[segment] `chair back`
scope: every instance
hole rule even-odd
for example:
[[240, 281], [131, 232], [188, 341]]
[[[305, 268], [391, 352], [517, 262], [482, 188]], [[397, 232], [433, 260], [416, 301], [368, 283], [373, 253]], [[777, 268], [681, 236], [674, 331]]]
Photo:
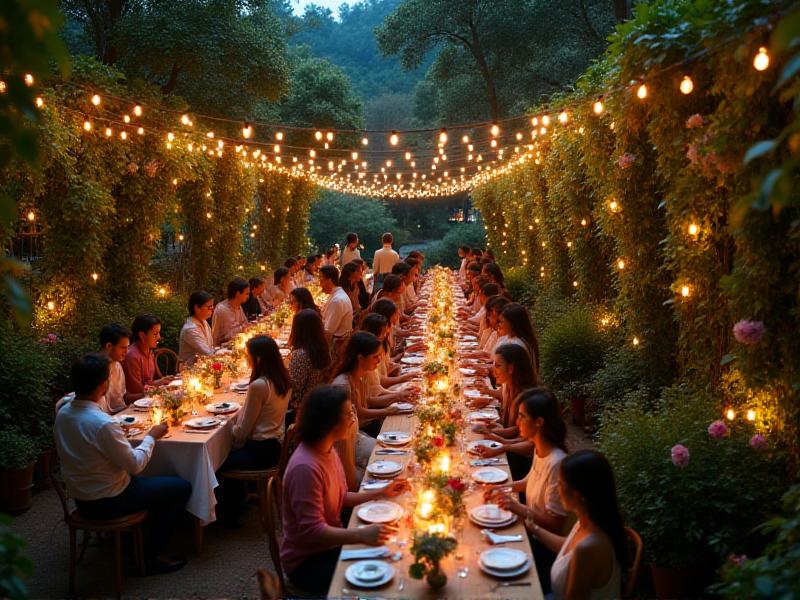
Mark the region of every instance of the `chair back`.
[[278, 540], [278, 524], [282, 519], [279, 509], [282, 490], [281, 479], [277, 476], [272, 476], [267, 483], [267, 506], [264, 512], [265, 527], [268, 535], [269, 550], [272, 561], [279, 579], [282, 597], [286, 597], [286, 585], [282, 568], [280, 556], [280, 548]]
[[177, 354], [169, 348], [163, 347], [161, 348], [157, 348], [154, 352], [154, 358], [159, 370], [162, 375], [174, 375], [179, 372], [180, 360]]
[[631, 563], [625, 574], [623, 594], [623, 598], [632, 598], [640, 568], [643, 551], [643, 543], [640, 535], [633, 529], [629, 527], [625, 527], [625, 532], [629, 548]]
[[278, 471], [281, 477], [282, 477], [288, 464], [289, 459], [299, 444], [297, 433], [297, 423], [293, 423], [286, 429], [281, 450], [281, 454], [278, 466]]
[[68, 503], [68, 499], [64, 483], [58, 479], [52, 469], [51, 469], [48, 475], [53, 487], [57, 492], [64, 514], [64, 520], [68, 521], [70, 516], [70, 512]]

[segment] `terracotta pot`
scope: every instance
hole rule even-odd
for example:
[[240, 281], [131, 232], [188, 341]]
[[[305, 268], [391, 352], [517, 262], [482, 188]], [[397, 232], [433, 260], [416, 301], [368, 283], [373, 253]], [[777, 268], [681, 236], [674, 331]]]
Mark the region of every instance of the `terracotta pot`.
[[650, 565], [654, 588], [656, 596], [660, 599], [696, 598], [701, 596], [703, 591], [707, 586], [710, 580], [709, 572], [705, 569], [677, 568], [663, 567], [656, 565]]
[[13, 514], [18, 514], [30, 509], [32, 502], [32, 495], [34, 463], [22, 469], [16, 469], [0, 470], [0, 510]]
[[586, 397], [578, 395], [574, 395], [569, 398], [573, 424], [583, 426], [586, 422]]

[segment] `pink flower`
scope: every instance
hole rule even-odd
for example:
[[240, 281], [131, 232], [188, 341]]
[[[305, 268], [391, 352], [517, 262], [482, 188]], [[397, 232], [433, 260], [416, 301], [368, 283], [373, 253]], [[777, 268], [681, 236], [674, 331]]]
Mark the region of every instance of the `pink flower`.
[[222, 368], [222, 364], [218, 362], [215, 362], [211, 364], [211, 368], [216, 371], [221, 371], [223, 367]]
[[462, 492], [467, 488], [463, 482], [460, 478], [450, 478], [447, 483], [447, 486], [457, 492]]
[[671, 459], [674, 465], [679, 468], [684, 468], [689, 465], [690, 454], [689, 449], [681, 444], [677, 444], [671, 448]]
[[52, 343], [54, 343], [58, 341], [58, 338], [56, 334], [52, 333], [48, 333], [46, 337], [48, 338], [46, 339]]
[[733, 326], [733, 332], [736, 340], [743, 344], [750, 345], [759, 343], [765, 335], [766, 329], [762, 321], [745, 320], [741, 320]]
[[443, 447], [445, 444], [445, 440], [443, 436], [442, 435], [438, 435], [434, 437], [433, 442], [435, 446], [439, 447]]
[[741, 555], [737, 555], [732, 553], [728, 557], [728, 562], [729, 562], [735, 565], [740, 566], [748, 559], [747, 555], [743, 554]]
[[719, 439], [724, 437], [728, 435], [729, 431], [728, 426], [721, 420], [716, 420], [709, 425], [708, 430], [709, 435], [714, 439]]
[[686, 155], [687, 157], [693, 165], [697, 164], [699, 160], [699, 149], [697, 143], [691, 143], [688, 148]]
[[127, 167], [127, 169], [130, 174], [134, 174], [138, 172], [139, 167], [137, 163], [133, 162], [130, 162]]
[[694, 114], [687, 119], [686, 123], [686, 127], [690, 129], [702, 127], [704, 125], [704, 121], [703, 117], [699, 114]]
[[627, 169], [633, 165], [636, 159], [634, 155], [626, 152], [620, 156], [617, 162], [618, 166], [623, 169]]
[[756, 434], [751, 437], [749, 443], [752, 449], [758, 450], [762, 450], [767, 448], [768, 444], [766, 438], [760, 434]]
[[150, 160], [144, 167], [145, 173], [147, 177], [151, 178], [155, 177], [156, 173], [160, 166], [159, 162], [155, 160]]

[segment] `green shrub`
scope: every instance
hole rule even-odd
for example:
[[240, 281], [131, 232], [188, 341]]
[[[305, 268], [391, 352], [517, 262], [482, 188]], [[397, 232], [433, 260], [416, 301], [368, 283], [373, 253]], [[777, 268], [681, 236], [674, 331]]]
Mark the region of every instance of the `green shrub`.
[[12, 519], [8, 515], [0, 514], [0, 597], [17, 600], [30, 598], [25, 580], [32, 574], [32, 563], [29, 558], [22, 556], [20, 551], [25, 545], [25, 541], [11, 529]]
[[782, 598], [800, 598], [800, 485], [795, 485], [783, 497], [784, 514], [765, 523], [761, 528], [763, 532], [775, 536], [766, 548], [762, 556], [752, 559], [737, 560], [726, 563], [722, 571], [722, 584], [714, 587], [724, 597], [740, 600]]
[[521, 266], [504, 269], [504, 274], [505, 286], [514, 301], [529, 307], [533, 306], [536, 301], [538, 291], [535, 279], [532, 273], [527, 267]]
[[603, 356], [607, 346], [606, 335], [598, 329], [590, 312], [585, 308], [575, 306], [557, 320], [549, 325], [541, 336], [540, 344], [541, 350], [542, 375], [545, 382], [557, 390], [586, 382], [602, 364]]
[[602, 367], [596, 371], [586, 388], [588, 395], [601, 405], [611, 405], [620, 403], [626, 395], [635, 390], [640, 390], [652, 396], [656, 394], [659, 387], [658, 374], [648, 370], [647, 365], [636, 348], [628, 344], [620, 346], [612, 346], [605, 356]]
[[460, 260], [458, 256], [458, 248], [463, 245], [482, 248], [485, 244], [485, 235], [483, 225], [480, 221], [476, 223], [459, 223], [451, 224], [449, 230], [440, 241], [431, 243], [424, 251], [427, 265], [439, 264], [456, 269], [460, 268]]
[[6, 429], [0, 432], [0, 469], [23, 469], [33, 464], [41, 449], [36, 439], [31, 436], [20, 432], [14, 429]]
[[[710, 423], [720, 418], [722, 410], [707, 394], [682, 385], [664, 390], [655, 410], [650, 410], [641, 403], [633, 402], [621, 410], [604, 412], [597, 445], [606, 455], [614, 468], [620, 503], [627, 523], [643, 537], [646, 561], [665, 567], [715, 568], [731, 553], [747, 552], [759, 542], [752, 529], [774, 508], [781, 491], [785, 466], [782, 455], [772, 444], [761, 451], [749, 446], [754, 427], [743, 421], [728, 424], [728, 435], [718, 439], [713, 439], [708, 430]], [[671, 451], [679, 443], [689, 450], [688, 464], [681, 468], [672, 462]]]

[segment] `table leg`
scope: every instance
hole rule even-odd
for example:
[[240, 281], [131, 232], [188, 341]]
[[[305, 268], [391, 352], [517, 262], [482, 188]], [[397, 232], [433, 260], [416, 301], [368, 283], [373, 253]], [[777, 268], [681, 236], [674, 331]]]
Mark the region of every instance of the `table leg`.
[[194, 539], [195, 551], [199, 556], [202, 552], [203, 542], [203, 533], [204, 527], [201, 520], [198, 517], [194, 517]]

